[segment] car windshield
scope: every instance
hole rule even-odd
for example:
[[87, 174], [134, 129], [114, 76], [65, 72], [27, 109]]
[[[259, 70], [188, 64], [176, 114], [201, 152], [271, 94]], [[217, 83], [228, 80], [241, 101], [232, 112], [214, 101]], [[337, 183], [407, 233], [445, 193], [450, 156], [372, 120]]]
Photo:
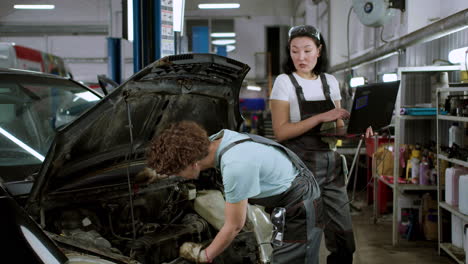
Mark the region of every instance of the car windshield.
[[87, 109], [99, 101], [100, 97], [81, 86], [69, 80], [40, 76], [9, 74], [4, 74], [0, 79], [0, 160], [1, 176], [5, 181], [20, 180], [38, 170], [58, 130], [75, 119]]

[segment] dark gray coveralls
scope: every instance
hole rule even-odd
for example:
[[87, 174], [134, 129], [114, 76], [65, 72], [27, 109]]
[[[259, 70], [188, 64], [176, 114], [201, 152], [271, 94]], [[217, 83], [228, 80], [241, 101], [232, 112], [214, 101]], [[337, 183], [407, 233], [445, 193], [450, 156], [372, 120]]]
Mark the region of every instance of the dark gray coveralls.
[[249, 138], [233, 142], [221, 150], [219, 156], [218, 161], [220, 162], [224, 153], [236, 145], [247, 141], [251, 141], [272, 146], [279, 148], [286, 153], [293, 164], [299, 170], [299, 174], [293, 181], [290, 187], [284, 192], [278, 195], [256, 199], [248, 199], [249, 203], [264, 206], [266, 212], [270, 213], [276, 207], [283, 207], [286, 209], [285, 226], [283, 245], [278, 247], [273, 246], [272, 264], [319, 264], [319, 252], [322, 233], [322, 224], [319, 217], [321, 208], [319, 185], [311, 172], [295, 153], [275, 141], [254, 134], [244, 134], [249, 136]]
[[[327, 249], [331, 252], [327, 259], [327, 264], [336, 263], [345, 264], [352, 263], [355, 246], [344, 174], [342, 167], [342, 160], [340, 156], [336, 151], [330, 150], [328, 143], [325, 143], [318, 134], [321, 126], [317, 126], [304, 134], [295, 138], [282, 142], [287, 147], [298, 155], [313, 173], [320, 186], [323, 205], [323, 216], [325, 241]], [[324, 74], [320, 75], [324, 93], [326, 99], [321, 101], [305, 101], [304, 94], [302, 88], [292, 74], [288, 74], [295, 88], [300, 110], [301, 120], [307, 119], [308, 117], [328, 111], [336, 107], [330, 98], [330, 90]]]

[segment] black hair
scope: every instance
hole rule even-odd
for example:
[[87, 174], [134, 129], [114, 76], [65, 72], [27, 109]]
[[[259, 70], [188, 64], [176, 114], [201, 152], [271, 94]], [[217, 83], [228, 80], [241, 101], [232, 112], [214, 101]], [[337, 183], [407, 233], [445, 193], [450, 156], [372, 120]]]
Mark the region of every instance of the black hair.
[[312, 71], [317, 76], [321, 74], [326, 72], [328, 67], [328, 61], [327, 50], [325, 42], [322, 34], [319, 35], [320, 40], [316, 38], [311, 36], [308, 32], [302, 32], [301, 33], [295, 34], [291, 36], [286, 47], [287, 58], [282, 65], [284, 73], [290, 74], [296, 71], [293, 61], [290, 54], [290, 44], [292, 39], [299, 37], [310, 37], [319, 48], [321, 44], [320, 55], [317, 60], [317, 63]]

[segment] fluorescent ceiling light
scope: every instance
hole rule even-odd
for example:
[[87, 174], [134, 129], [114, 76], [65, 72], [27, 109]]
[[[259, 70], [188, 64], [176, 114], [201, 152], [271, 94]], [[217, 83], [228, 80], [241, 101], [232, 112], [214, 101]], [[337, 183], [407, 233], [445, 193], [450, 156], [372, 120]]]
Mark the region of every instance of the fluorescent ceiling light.
[[4, 135], [7, 138], [25, 150], [41, 161], [41, 162], [44, 161], [45, 157], [30, 147], [14, 136], [2, 128], [0, 126], [0, 133]]
[[234, 44], [237, 42], [233, 39], [219, 39], [212, 41], [212, 44], [215, 45], [229, 45]]
[[55, 5], [14, 5], [14, 9], [54, 9], [55, 7]]
[[232, 32], [218, 32], [216, 33], [211, 33], [211, 37], [235, 37], [236, 35], [236, 33]]
[[231, 52], [235, 50], [237, 48], [233, 45], [226, 45], [226, 50], [227, 52]]
[[382, 75], [384, 76], [382, 78], [384, 83], [385, 82], [390, 82], [397, 81], [398, 79], [398, 77], [396, 73], [387, 73]]
[[200, 9], [230, 9], [239, 8], [240, 6], [240, 4], [238, 3], [211, 3], [209, 4], [199, 4], [198, 7]]
[[173, 3], [173, 31], [178, 32], [183, 32], [184, 17], [185, 1], [186, 0], [174, 0]]
[[366, 81], [364, 77], [355, 77], [351, 78], [350, 82], [350, 86], [352, 87], [356, 87], [362, 85], [364, 85]]
[[464, 70], [467, 70], [468, 66], [468, 47], [465, 47], [456, 49], [450, 51], [448, 57], [449, 61], [454, 64], [461, 64]]
[[133, 0], [127, 0], [127, 37], [128, 41], [133, 42], [134, 38], [134, 31], [133, 18]]
[[252, 85], [248, 85], [247, 88], [248, 90], [257, 91], [261, 91], [261, 87]]

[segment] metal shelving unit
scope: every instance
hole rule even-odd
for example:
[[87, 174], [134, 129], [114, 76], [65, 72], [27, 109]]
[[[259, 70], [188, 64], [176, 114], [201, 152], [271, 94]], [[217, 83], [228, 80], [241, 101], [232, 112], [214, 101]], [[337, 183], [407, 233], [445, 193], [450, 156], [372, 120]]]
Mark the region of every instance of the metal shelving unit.
[[[430, 116], [419, 116], [401, 115], [402, 101], [402, 93], [407, 96], [411, 91], [407, 89], [412, 89], [411, 85], [407, 85], [406, 80], [402, 77], [408, 74], [429, 74], [439, 72], [447, 72], [460, 70], [460, 66], [424, 66], [422, 67], [402, 67], [398, 68], [398, 79], [401, 80], [400, 87], [396, 100], [394, 122], [395, 129], [394, 144], [394, 149], [399, 149], [400, 145], [404, 143], [410, 143], [405, 139], [404, 134], [406, 129], [405, 122], [411, 122], [423, 120], [436, 121], [437, 119], [436, 115]], [[398, 199], [401, 194], [406, 191], [437, 191], [441, 189], [434, 185], [399, 184], [397, 180], [394, 180], [392, 184], [376, 174], [376, 166], [373, 167], [372, 171], [374, 179], [374, 222], [376, 222], [378, 217], [377, 199], [378, 181], [385, 183], [388, 186], [393, 189], [393, 205], [392, 228], [392, 243], [395, 247], [399, 243], [398, 214]], [[399, 151], [394, 151], [394, 162], [393, 175], [394, 179], [398, 179], [399, 175], [399, 165], [400, 155]], [[427, 95], [431, 96], [431, 92], [430, 88], [423, 91], [426, 96], [427, 102]], [[376, 136], [374, 143], [375, 151], [377, 150], [378, 140]]]
[[[442, 210], [447, 211], [456, 216], [461, 218], [463, 222], [468, 222], [468, 216], [460, 212], [458, 208], [451, 205], [443, 201], [442, 197], [444, 197], [442, 191], [444, 182], [443, 184], [439, 180], [437, 185], [438, 213], [438, 247], [439, 253], [444, 252], [454, 259], [458, 264], [464, 264], [466, 256], [465, 255], [463, 249], [457, 247], [450, 243], [442, 241], [443, 237], [442, 218]], [[437, 156], [438, 160], [444, 160], [461, 166], [468, 167], [468, 162], [453, 158], [449, 158], [445, 155], [441, 153], [441, 144], [440, 122], [446, 122], [450, 121], [455, 122], [468, 122], [468, 117], [447, 115], [440, 115], [438, 110], [437, 113]], [[463, 92], [468, 91], [468, 83], [466, 87], [448, 88], [441, 88], [437, 89], [437, 103], [439, 100], [439, 96], [441, 92]], [[441, 172], [439, 164], [441, 162], [437, 162], [438, 167], [437, 170], [439, 176]]]
[[[435, 185], [427, 185], [409, 184], [397, 184], [397, 187], [399, 191], [406, 191], [415, 190], [413, 191], [420, 190], [433, 191], [437, 190], [437, 186]], [[393, 189], [395, 188], [394, 184], [393, 184], [389, 182], [384, 178], [382, 176], [376, 175], [377, 179], [382, 182], [388, 186]]]

